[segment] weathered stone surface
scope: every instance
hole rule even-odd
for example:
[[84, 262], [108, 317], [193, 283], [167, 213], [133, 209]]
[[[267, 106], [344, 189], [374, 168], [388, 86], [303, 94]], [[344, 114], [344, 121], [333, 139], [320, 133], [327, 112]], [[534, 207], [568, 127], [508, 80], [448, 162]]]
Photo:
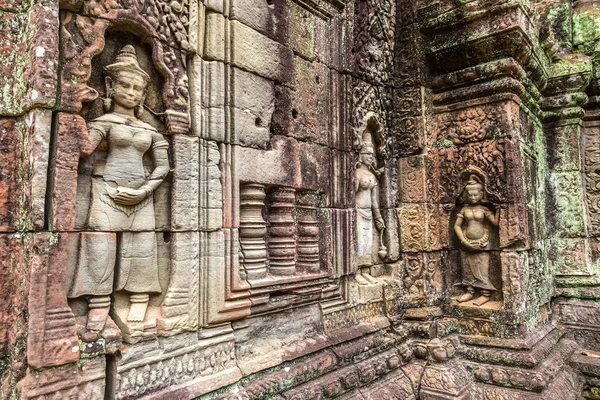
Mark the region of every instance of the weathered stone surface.
[[9, 116], [17, 116], [34, 107], [43, 107], [50, 108], [54, 105], [57, 95], [58, 47], [58, 3], [49, 2], [35, 2], [30, 8], [28, 2], [8, 4], [4, 7], [0, 6], [0, 59], [2, 63], [0, 86], [0, 92], [3, 100], [0, 106], [0, 115]]
[[237, 68], [232, 68], [233, 94], [231, 101], [231, 116], [233, 124], [232, 130], [233, 142], [238, 143], [243, 146], [266, 148], [270, 138], [270, 128], [273, 111], [275, 106], [273, 82], [259, 76]]
[[0, 152], [0, 167], [3, 178], [0, 183], [0, 203], [3, 202], [0, 214], [0, 231], [18, 231], [43, 229], [45, 224], [45, 209], [48, 163], [50, 155], [50, 133], [52, 122], [52, 113], [48, 110], [30, 111], [25, 117], [15, 119], [5, 119], [1, 121]]
[[291, 136], [299, 140], [311, 141], [325, 145], [329, 144], [330, 136], [331, 122], [329, 118], [332, 101], [330, 97], [330, 86], [329, 71], [323, 64], [307, 62], [296, 56], [294, 63], [294, 72], [289, 86], [277, 86], [275, 92], [275, 109], [273, 133]]
[[78, 234], [71, 233], [55, 234], [39, 234], [33, 236], [31, 262], [31, 285], [29, 295], [29, 310], [27, 348], [27, 360], [29, 366], [38, 369], [45, 367], [59, 366], [78, 361], [80, 352], [75, 323], [75, 318], [66, 301], [67, 285], [67, 266], [73, 254], [73, 242]]
[[84, 119], [75, 114], [59, 113], [58, 118], [57, 143], [55, 167], [51, 196], [51, 228], [58, 230], [72, 230], [75, 226], [75, 217], [77, 194], [77, 170], [81, 155], [91, 154], [93, 150], [91, 141]]
[[1, 320], [0, 325], [0, 353], [6, 361], [2, 368], [2, 395], [7, 398], [11, 395], [12, 384], [23, 378], [26, 367], [26, 353], [28, 304], [27, 299], [30, 283], [30, 271], [25, 261], [26, 257], [31, 252], [30, 239], [17, 234], [9, 234], [1, 233], [0, 238], [0, 249], [2, 293], [2, 306], [0, 313]]
[[235, 66], [255, 73], [266, 78], [281, 82], [288, 81], [291, 73], [290, 68], [294, 64], [292, 51], [288, 48], [259, 33], [238, 21], [230, 21], [231, 39], [231, 44], [226, 44], [226, 48], [231, 52], [231, 63]]
[[145, 0], [68, 0], [57, 2], [0, 0], [0, 232], [0, 285], [4, 302], [0, 316], [0, 370], [4, 398], [224, 399], [445, 399], [592, 398], [600, 385], [598, 319], [600, 243], [600, 95], [597, 46], [599, 14], [590, 1], [518, 3], [308, 0]]

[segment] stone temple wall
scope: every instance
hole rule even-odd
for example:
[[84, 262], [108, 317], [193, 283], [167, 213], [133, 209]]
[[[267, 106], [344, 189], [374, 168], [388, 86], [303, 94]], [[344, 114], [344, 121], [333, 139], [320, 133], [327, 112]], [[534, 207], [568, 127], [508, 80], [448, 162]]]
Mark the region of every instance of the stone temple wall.
[[0, 0], [0, 370], [2, 399], [487, 399], [600, 399], [600, 3], [592, 1], [465, 0]]

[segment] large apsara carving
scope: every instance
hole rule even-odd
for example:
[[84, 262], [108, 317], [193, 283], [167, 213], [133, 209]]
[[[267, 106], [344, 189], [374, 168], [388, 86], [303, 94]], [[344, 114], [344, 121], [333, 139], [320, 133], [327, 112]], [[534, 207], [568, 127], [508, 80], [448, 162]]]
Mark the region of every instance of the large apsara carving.
[[[91, 198], [87, 221], [87, 227], [100, 232], [87, 232], [82, 234], [78, 264], [69, 294], [72, 298], [87, 296], [89, 309], [86, 329], [91, 332], [103, 331], [111, 303], [110, 296], [115, 290], [129, 292], [130, 306], [126, 321], [119, 321], [131, 337], [141, 335], [144, 330], [144, 322], [150, 294], [161, 293], [158, 275], [157, 252], [153, 193], [169, 172], [168, 143], [156, 129], [138, 119], [143, 111], [143, 104], [150, 77], [139, 65], [134, 47], [127, 45], [121, 50], [114, 63], [105, 67], [107, 97], [104, 101], [106, 114], [88, 123], [88, 129], [94, 150], [104, 140], [108, 145], [107, 158], [96, 165], [92, 181]], [[154, 165], [153, 171], [148, 175], [144, 169], [143, 158], [146, 153], [151, 154]], [[118, 262], [119, 267], [115, 279], [115, 269]]]

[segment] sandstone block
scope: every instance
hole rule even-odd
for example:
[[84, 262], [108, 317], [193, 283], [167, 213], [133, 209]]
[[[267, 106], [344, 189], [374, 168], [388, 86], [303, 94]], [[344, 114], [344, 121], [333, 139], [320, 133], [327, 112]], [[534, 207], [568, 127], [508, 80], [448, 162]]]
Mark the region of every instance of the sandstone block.
[[275, 24], [274, 11], [276, 5], [267, 0], [233, 0], [231, 3], [231, 19], [238, 20], [242, 23], [256, 30], [257, 31], [268, 35], [270, 32], [276, 30]]
[[275, 133], [294, 137], [299, 140], [305, 140], [327, 145], [330, 140], [331, 118], [330, 77], [328, 68], [324, 64], [308, 62], [296, 56], [294, 60], [294, 70], [290, 86], [276, 86], [276, 109], [274, 117], [274, 125], [273, 129]]
[[411, 203], [426, 202], [426, 165], [425, 156], [419, 156], [402, 157], [399, 162], [399, 170], [398, 174], [399, 178], [399, 190], [400, 202], [407, 203]]
[[397, 211], [400, 233], [400, 242], [401, 250], [405, 252], [414, 252], [423, 251], [428, 248], [428, 236], [427, 211], [425, 207], [417, 204], [405, 204], [398, 208]]
[[53, 189], [51, 195], [51, 223], [54, 230], [70, 230], [74, 228], [76, 219], [77, 179], [77, 169], [81, 155], [89, 155], [92, 151], [91, 142], [84, 119], [78, 115], [72, 114], [60, 113], [58, 117], [57, 145], [56, 156], [56, 167], [53, 179]]
[[50, 110], [39, 110], [28, 113], [25, 117], [14, 119], [0, 119], [0, 174], [2, 178], [0, 182], [0, 231], [43, 229], [45, 222], [45, 197], [46, 193], [52, 113]]
[[226, 67], [224, 63], [215, 61], [207, 62], [195, 57], [192, 62], [191, 73], [191, 84], [193, 85], [192, 96], [192, 130], [193, 134], [201, 137], [207, 139], [223, 142], [229, 141], [229, 135], [226, 124], [226, 114], [225, 110], [226, 104], [225, 96], [226, 90]]
[[234, 66], [253, 72], [268, 79], [274, 80], [280, 82], [284, 82], [289, 80], [291, 71], [294, 64], [293, 55], [292, 51], [288, 48], [273, 40], [263, 35], [238, 21], [230, 21], [231, 37], [231, 61]]
[[233, 95], [231, 101], [231, 117], [233, 142], [246, 146], [266, 148], [270, 138], [270, 128], [271, 120], [274, 109], [274, 91], [272, 82], [259, 76], [234, 67], [232, 70], [232, 77]]
[[[228, 21], [223, 15], [211, 12], [206, 14], [206, 28], [204, 54], [204, 59], [209, 60], [226, 61], [226, 52], [230, 45], [226, 41], [226, 30], [228, 26]], [[210, 8], [209, 4], [206, 4], [207, 8]]]
[[28, 303], [27, 296], [30, 286], [30, 269], [26, 262], [26, 256], [31, 253], [31, 248], [24, 237], [18, 234], [10, 234], [0, 233], [0, 289], [2, 305], [0, 309], [0, 355], [7, 361], [7, 368], [11, 370], [13, 376], [17, 377], [24, 372], [26, 353], [19, 350], [24, 349], [27, 339], [27, 313]]
[[[1, 74], [4, 78], [0, 83], [0, 96], [3, 100], [0, 106], [0, 115], [21, 115], [26, 110], [36, 106], [51, 108], [54, 104], [56, 99], [58, 59], [58, 4], [53, 4], [49, 2], [36, 4], [26, 12], [14, 13], [0, 10], [0, 59], [2, 66], [0, 70]], [[24, 4], [14, 3], [8, 6], [14, 10], [24, 11]]]
[[199, 197], [199, 170], [200, 166], [199, 159], [200, 154], [199, 147], [199, 138], [180, 135], [176, 135], [173, 139], [174, 178], [173, 183], [171, 201], [171, 228], [174, 230], [198, 230], [198, 213], [197, 213]]

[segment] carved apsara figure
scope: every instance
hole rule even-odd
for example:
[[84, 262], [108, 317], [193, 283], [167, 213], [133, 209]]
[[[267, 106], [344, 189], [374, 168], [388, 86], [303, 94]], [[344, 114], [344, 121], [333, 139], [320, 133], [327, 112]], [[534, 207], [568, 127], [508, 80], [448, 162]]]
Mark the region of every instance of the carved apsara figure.
[[374, 242], [374, 228], [379, 232], [379, 257], [384, 258], [388, 252], [383, 244], [382, 237], [385, 226], [379, 207], [378, 181], [383, 172], [383, 168], [377, 168], [377, 162], [371, 133], [367, 128], [363, 134], [362, 142], [356, 174], [356, 190], [357, 232], [358, 236], [357, 240], [358, 250], [357, 255], [360, 269], [356, 275], [356, 281], [360, 284], [374, 284], [378, 282], [369, 274], [368, 269], [373, 263], [372, 257]]
[[[168, 143], [156, 129], [139, 119], [143, 111], [144, 100], [150, 77], [139, 65], [134, 47], [127, 44], [119, 53], [114, 63], [104, 68], [107, 98], [103, 100], [106, 114], [88, 123], [89, 134], [95, 150], [102, 141], [108, 144], [107, 159], [95, 167], [92, 179], [91, 196], [87, 222], [88, 227], [98, 232], [82, 234], [79, 261], [69, 295], [70, 298], [88, 296], [89, 311], [86, 329], [93, 332], [101, 331], [107, 321], [112, 292], [117, 291], [127, 291], [131, 302], [125, 324], [138, 325], [138, 329], [145, 317], [150, 295], [161, 292], [158, 275], [157, 250], [153, 193], [169, 172]], [[143, 159], [148, 152], [155, 166], [151, 172], [144, 169]]]
[[424, 267], [421, 262], [418, 258], [408, 257], [406, 263], [406, 275], [403, 280], [404, 286], [407, 291], [409, 296], [425, 296], [425, 281], [423, 277], [424, 273]]
[[490, 226], [498, 226], [498, 220], [496, 215], [482, 203], [484, 196], [484, 187], [482, 178], [475, 174], [471, 174], [464, 188], [464, 198], [466, 203], [459, 212], [454, 226], [454, 230], [461, 244], [462, 282], [466, 292], [457, 298], [457, 302], [465, 302], [475, 298], [475, 291], [480, 290], [480, 296], [472, 303], [478, 306], [482, 305], [490, 300], [493, 292], [497, 290], [490, 280], [490, 251]]

